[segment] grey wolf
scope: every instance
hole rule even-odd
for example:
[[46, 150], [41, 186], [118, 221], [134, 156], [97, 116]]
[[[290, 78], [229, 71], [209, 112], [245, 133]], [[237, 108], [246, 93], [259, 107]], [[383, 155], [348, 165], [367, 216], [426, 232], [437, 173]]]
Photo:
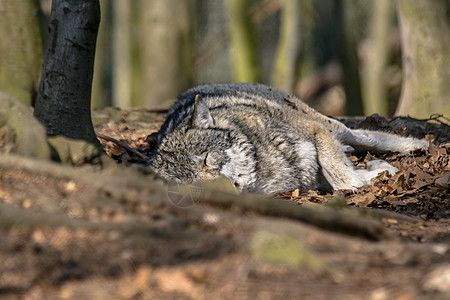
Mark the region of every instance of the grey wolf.
[[194, 87], [179, 96], [178, 100], [171, 108], [158, 134], [157, 146], [149, 157], [148, 166], [163, 178], [180, 183], [190, 183], [195, 181], [212, 179], [222, 176], [228, 177], [234, 186], [243, 192], [267, 193], [284, 192], [298, 189], [302, 192], [318, 189], [326, 191], [344, 189], [354, 190], [368, 183], [381, 172], [387, 170], [392, 174], [399, 170], [382, 160], [375, 160], [368, 163], [366, 169], [355, 169], [345, 152], [350, 149], [400, 152], [405, 153], [418, 149], [428, 149], [428, 141], [376, 131], [350, 129], [338, 121], [321, 114], [310, 107], [293, 95], [280, 90], [256, 83], [235, 83], [233, 84], [211, 84]]

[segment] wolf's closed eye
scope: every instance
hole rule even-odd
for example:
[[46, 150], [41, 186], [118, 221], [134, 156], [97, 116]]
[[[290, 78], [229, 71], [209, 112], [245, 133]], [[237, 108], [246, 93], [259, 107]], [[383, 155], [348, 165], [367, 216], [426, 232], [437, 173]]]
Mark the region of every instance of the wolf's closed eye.
[[[198, 164], [203, 164], [205, 166], [209, 166], [208, 162], [209, 154], [210, 153], [206, 152], [200, 155], [195, 155], [193, 158], [194, 162]], [[210, 158], [209, 160], [211, 160]]]
[[208, 166], [208, 160], [207, 162], [208, 156], [209, 153], [206, 153], [204, 157], [203, 164], [206, 166]]
[[202, 155], [203, 159], [203, 165], [208, 167], [212, 169], [216, 169], [220, 167], [220, 160], [217, 154], [217, 153], [206, 152], [206, 153]]

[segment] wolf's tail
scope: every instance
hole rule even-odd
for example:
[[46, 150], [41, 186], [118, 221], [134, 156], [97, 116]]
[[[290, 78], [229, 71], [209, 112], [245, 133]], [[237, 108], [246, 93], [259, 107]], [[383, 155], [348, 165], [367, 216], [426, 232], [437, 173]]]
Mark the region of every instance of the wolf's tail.
[[388, 151], [406, 153], [416, 150], [427, 150], [429, 146], [429, 142], [423, 139], [418, 139], [410, 137], [404, 137], [384, 132], [358, 129], [347, 129], [336, 134], [336, 138], [342, 143], [353, 147], [359, 150], [371, 150], [387, 152]]

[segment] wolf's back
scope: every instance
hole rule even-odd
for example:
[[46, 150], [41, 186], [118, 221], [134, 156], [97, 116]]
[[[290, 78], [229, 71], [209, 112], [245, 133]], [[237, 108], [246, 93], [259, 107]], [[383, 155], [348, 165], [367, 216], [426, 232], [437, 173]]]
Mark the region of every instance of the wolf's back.
[[190, 89], [178, 97], [178, 101], [172, 106], [159, 132], [158, 137], [159, 142], [170, 132], [181, 126], [186, 125], [193, 113], [195, 97], [200, 95], [209, 109], [220, 107], [229, 107], [237, 105], [256, 106], [270, 106], [280, 110], [294, 110], [298, 111], [298, 121], [301, 122], [306, 118], [319, 123], [333, 134], [337, 140], [344, 144], [352, 146], [356, 149], [365, 150], [409, 152], [415, 149], [425, 149], [429, 146], [427, 141], [408, 137], [401, 137], [394, 135], [377, 131], [361, 130], [353, 130], [348, 128], [343, 124], [318, 112], [293, 95], [278, 89], [261, 84], [255, 83], [233, 83], [231, 84], [210, 84], [197, 86]]
[[248, 105], [256, 104], [259, 100], [266, 104], [269, 103], [283, 105], [285, 100], [292, 96], [283, 91], [260, 84], [256, 83], [233, 83], [231, 84], [207, 84], [194, 87], [179, 96], [177, 101], [170, 109], [165, 121], [162, 126], [159, 133], [160, 138], [187, 122], [192, 114], [194, 106], [195, 97], [199, 95], [204, 99], [209, 109], [210, 108], [221, 106], [226, 107], [232, 106], [241, 103], [245, 103]]

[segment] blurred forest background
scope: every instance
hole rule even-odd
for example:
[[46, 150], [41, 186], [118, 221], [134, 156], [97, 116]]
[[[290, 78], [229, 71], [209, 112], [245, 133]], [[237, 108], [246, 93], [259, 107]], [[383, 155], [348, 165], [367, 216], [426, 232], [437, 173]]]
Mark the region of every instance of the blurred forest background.
[[[165, 107], [186, 89], [196, 84], [247, 81], [261, 82], [291, 92], [328, 115], [369, 115], [375, 113], [385, 116], [397, 114], [426, 118], [435, 113], [450, 115], [450, 1], [444, 0], [175, 0], [100, 0], [102, 17], [97, 42], [92, 99], [92, 108], [144, 106], [155, 109]], [[32, 104], [39, 84], [51, 4], [51, 0], [1, 0], [0, 5], [0, 89], [28, 104]]]

